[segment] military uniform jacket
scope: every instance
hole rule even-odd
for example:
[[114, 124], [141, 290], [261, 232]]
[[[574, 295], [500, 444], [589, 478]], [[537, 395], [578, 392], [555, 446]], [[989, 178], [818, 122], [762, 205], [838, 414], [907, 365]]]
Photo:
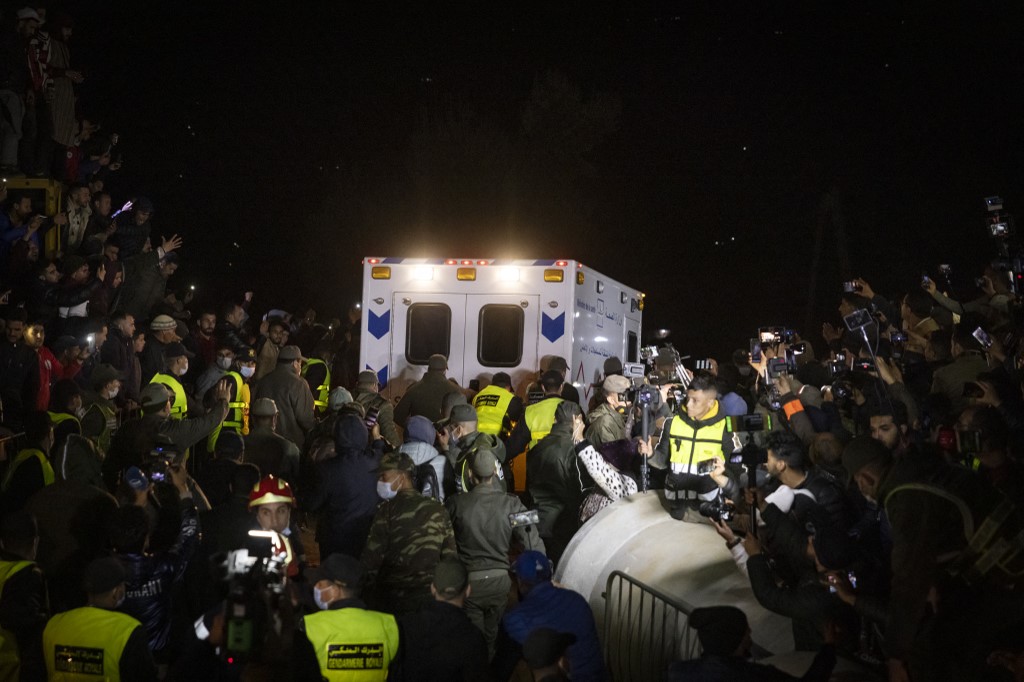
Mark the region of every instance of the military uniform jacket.
[[366, 546], [360, 559], [366, 569], [365, 583], [368, 587], [396, 595], [429, 591], [434, 569], [440, 560], [457, 556], [455, 539], [449, 517], [442, 505], [434, 499], [425, 497], [415, 490], [408, 489], [399, 491], [393, 499], [385, 501], [379, 506], [372, 522]]
[[544, 552], [544, 546], [534, 526], [520, 526], [512, 529], [509, 514], [528, 511], [517, 496], [505, 493], [501, 488], [480, 484], [467, 493], [455, 495], [448, 498], [445, 505], [450, 513], [460, 558], [468, 571], [477, 571], [509, 568], [508, 553], [513, 534], [521, 541], [526, 549], [532, 549]]

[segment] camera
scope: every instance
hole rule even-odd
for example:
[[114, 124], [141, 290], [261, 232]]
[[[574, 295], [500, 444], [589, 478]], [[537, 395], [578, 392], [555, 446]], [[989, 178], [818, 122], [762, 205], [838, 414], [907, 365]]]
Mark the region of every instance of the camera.
[[772, 423], [771, 416], [758, 413], [743, 415], [726, 417], [726, 431], [730, 433], [741, 433], [770, 431], [772, 427]]
[[980, 452], [982, 448], [981, 437], [981, 432], [974, 429], [958, 430], [956, 432], [957, 452], [961, 454], [976, 454]]
[[781, 375], [788, 374], [790, 373], [788, 358], [779, 358], [777, 357], [768, 359], [767, 369], [769, 377], [773, 379]]
[[894, 344], [902, 343], [906, 343], [908, 338], [906, 332], [890, 332], [890, 342]]
[[939, 272], [947, 279], [950, 277], [952, 270], [950, 264], [940, 264], [938, 267]]
[[1015, 231], [1014, 219], [1010, 214], [1003, 212], [1004, 201], [999, 197], [995, 196], [985, 197], [985, 205], [988, 213], [987, 220], [987, 225], [989, 233], [992, 238], [1001, 239], [1011, 236]]
[[843, 317], [844, 323], [849, 331], [856, 331], [872, 323], [873, 319], [869, 311], [865, 309], [859, 309]]
[[509, 524], [513, 528], [530, 525], [537, 525], [539, 522], [539, 511], [535, 509], [521, 512], [517, 512], [508, 514]]
[[279, 660], [290, 656], [288, 641], [291, 601], [286, 591], [288, 566], [292, 559], [291, 545], [285, 537], [274, 531], [249, 530], [246, 547], [213, 557], [222, 581], [229, 583], [225, 609], [225, 636], [221, 651], [222, 659], [233, 665], [242, 665], [251, 661]]
[[752, 338], [750, 341], [750, 350], [751, 362], [756, 364], [761, 362], [762, 356], [762, 347], [759, 339]]
[[641, 363], [623, 363], [623, 369], [622, 374], [625, 378], [632, 379], [642, 379], [645, 375], [645, 365]]
[[713, 368], [711, 359], [699, 359], [695, 361], [695, 370], [711, 371]]
[[171, 465], [170, 460], [162, 457], [154, 457], [148, 464], [144, 473], [148, 475], [151, 481], [156, 482], [166, 482], [168, 479], [168, 471]]
[[724, 497], [720, 493], [715, 500], [702, 502], [699, 504], [698, 511], [700, 515], [718, 522], [729, 522], [733, 517], [734, 511], [731, 505], [728, 505]]
[[859, 283], [853, 280], [843, 282], [843, 289], [844, 293], [858, 293], [862, 291], [862, 287]]
[[876, 372], [877, 368], [873, 360], [866, 358], [856, 358], [853, 363], [852, 371], [867, 372]]

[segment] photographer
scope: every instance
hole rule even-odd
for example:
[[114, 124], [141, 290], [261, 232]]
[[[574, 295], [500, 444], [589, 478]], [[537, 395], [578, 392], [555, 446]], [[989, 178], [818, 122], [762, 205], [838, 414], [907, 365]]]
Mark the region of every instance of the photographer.
[[853, 511], [847, 503], [843, 490], [826, 477], [818, 475], [811, 467], [809, 458], [803, 445], [795, 435], [782, 431], [776, 431], [769, 434], [767, 440], [767, 460], [764, 466], [767, 473], [779, 485], [765, 500], [769, 505], [763, 517], [766, 524], [770, 527], [773, 519], [772, 507], [784, 514], [789, 514], [798, 525], [804, 526], [812, 516], [827, 519], [831, 527], [842, 530], [848, 529], [853, 519]]
[[169, 662], [171, 650], [171, 601], [175, 591], [175, 584], [180, 581], [199, 542], [197, 511], [192, 492], [187, 484], [188, 476], [181, 465], [167, 467], [166, 473], [169, 482], [156, 485], [173, 485], [180, 500], [180, 523], [177, 538], [169, 550], [156, 554], [149, 554], [150, 534], [148, 516], [143, 508], [133, 505], [124, 506], [119, 509], [111, 523], [109, 534], [114, 553], [127, 570], [125, 601], [118, 609], [140, 621], [147, 630], [150, 647], [157, 665], [164, 666]]
[[725, 415], [719, 408], [716, 384], [710, 374], [698, 370], [687, 388], [686, 405], [664, 426], [657, 446], [652, 455], [650, 442], [640, 442], [640, 453], [649, 456], [651, 465], [659, 469], [670, 469], [666, 482], [666, 496], [671, 506], [670, 513], [674, 519], [703, 522], [703, 518], [694, 513], [700, 501], [712, 501], [720, 495], [736, 500], [739, 494], [739, 486], [730, 476], [725, 465], [726, 457], [734, 451], [732, 435], [726, 431]]

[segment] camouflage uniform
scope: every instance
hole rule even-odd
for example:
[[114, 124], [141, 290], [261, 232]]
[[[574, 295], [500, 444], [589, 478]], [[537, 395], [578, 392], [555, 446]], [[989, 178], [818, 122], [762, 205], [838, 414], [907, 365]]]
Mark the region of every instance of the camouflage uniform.
[[432, 599], [430, 587], [435, 567], [442, 558], [458, 558], [456, 544], [449, 516], [442, 504], [411, 489], [399, 490], [395, 497], [382, 503], [375, 514], [361, 561], [365, 568], [365, 593], [367, 602], [374, 608], [396, 614], [413, 612]]

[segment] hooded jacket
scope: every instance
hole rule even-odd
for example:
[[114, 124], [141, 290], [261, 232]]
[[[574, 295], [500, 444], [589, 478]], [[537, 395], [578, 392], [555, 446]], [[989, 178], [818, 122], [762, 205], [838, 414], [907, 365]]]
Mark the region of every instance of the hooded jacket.
[[300, 490], [300, 502], [306, 511], [319, 513], [316, 531], [316, 539], [320, 546], [320, 554], [325, 557], [338, 551], [358, 558], [365, 545], [374, 514], [380, 501], [376, 491], [377, 469], [384, 442], [378, 441], [372, 446], [368, 445], [368, 432], [362, 419], [357, 414], [341, 413], [337, 419], [334, 432], [336, 456], [319, 462], [314, 469], [315, 475], [309, 477]]

